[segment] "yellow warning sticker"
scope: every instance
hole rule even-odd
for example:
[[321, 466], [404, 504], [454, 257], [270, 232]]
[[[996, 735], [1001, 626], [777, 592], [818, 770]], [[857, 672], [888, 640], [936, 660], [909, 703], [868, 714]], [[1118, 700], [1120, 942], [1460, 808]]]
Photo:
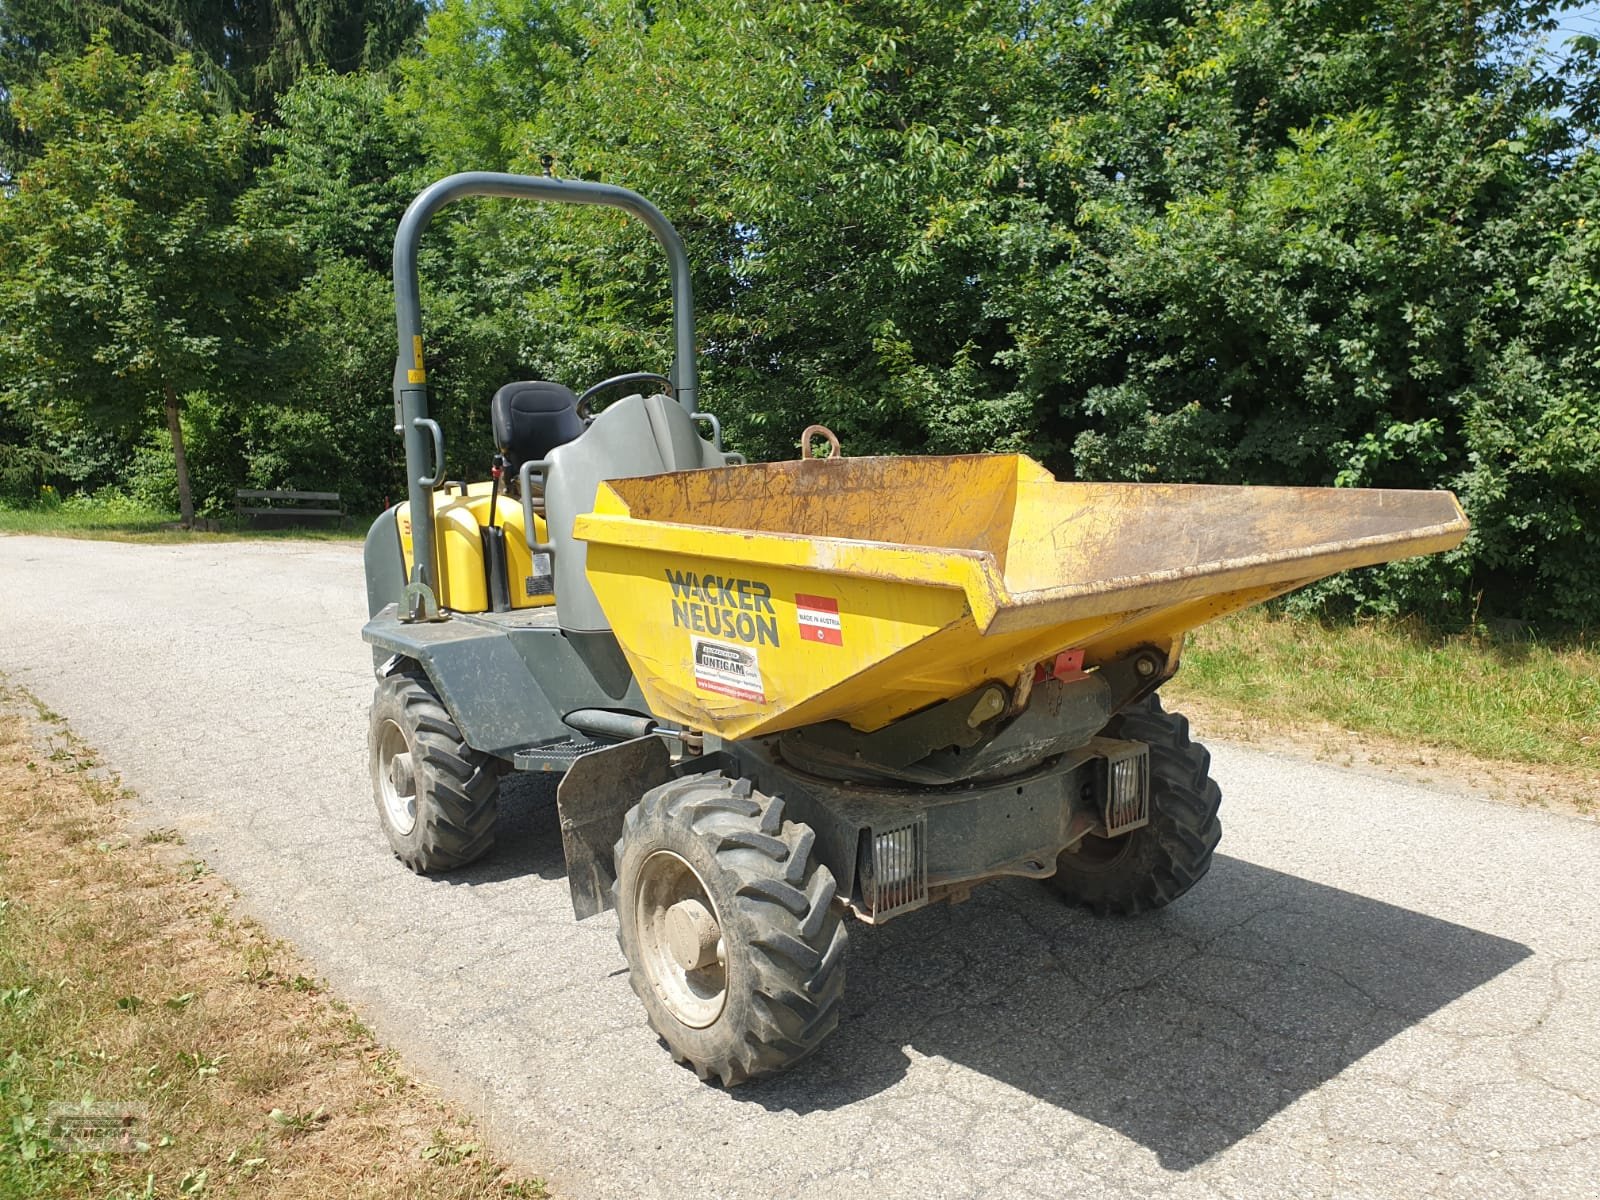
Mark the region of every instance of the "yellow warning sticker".
[[413, 336], [413, 347], [414, 367], [410, 368], [407, 373], [408, 382], [418, 384], [426, 382], [426, 373], [423, 348], [423, 340], [420, 334]]

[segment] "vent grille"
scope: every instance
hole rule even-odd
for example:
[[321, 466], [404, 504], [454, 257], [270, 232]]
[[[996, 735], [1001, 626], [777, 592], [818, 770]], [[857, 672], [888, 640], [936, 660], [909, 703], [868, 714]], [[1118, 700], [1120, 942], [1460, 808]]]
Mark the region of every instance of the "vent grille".
[[871, 841], [870, 870], [865, 881], [864, 893], [872, 919], [876, 921], [925, 904], [928, 898], [926, 840], [926, 817], [919, 813], [914, 820], [891, 829], [870, 831]]
[[1107, 837], [1114, 837], [1149, 824], [1149, 747], [1137, 743], [1127, 750], [1108, 757], [1105, 761], [1105, 775], [1102, 804], [1102, 818]]

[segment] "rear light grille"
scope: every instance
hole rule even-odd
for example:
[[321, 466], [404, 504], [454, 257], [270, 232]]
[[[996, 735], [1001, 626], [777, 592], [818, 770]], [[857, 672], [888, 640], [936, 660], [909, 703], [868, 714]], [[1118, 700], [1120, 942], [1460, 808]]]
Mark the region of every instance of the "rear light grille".
[[1149, 820], [1149, 753], [1146, 745], [1136, 743], [1105, 758], [1102, 794], [1102, 819], [1106, 837], [1115, 837], [1146, 825]]
[[928, 898], [926, 836], [926, 817], [919, 813], [911, 822], [889, 829], [870, 829], [870, 854], [863, 880], [863, 895], [872, 920], [880, 920], [926, 903]]

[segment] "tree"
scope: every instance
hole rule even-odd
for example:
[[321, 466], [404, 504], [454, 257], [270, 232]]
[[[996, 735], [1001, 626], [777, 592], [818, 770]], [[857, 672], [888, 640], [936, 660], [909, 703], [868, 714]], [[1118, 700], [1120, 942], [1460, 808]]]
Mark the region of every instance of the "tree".
[[376, 508], [396, 491], [400, 446], [383, 417], [388, 404], [395, 351], [391, 262], [395, 227], [414, 194], [426, 183], [418, 129], [394, 102], [388, 76], [374, 73], [342, 75], [312, 70], [279, 98], [278, 121], [262, 135], [275, 154], [243, 205], [252, 224], [273, 224], [310, 250], [310, 271], [284, 303], [290, 329], [283, 375], [285, 404], [268, 409], [249, 405], [239, 414], [252, 486], [337, 488], [351, 506]]
[[38, 147], [22, 134], [9, 110], [9, 92], [39, 82], [50, 63], [77, 56], [97, 37], [121, 54], [139, 54], [150, 63], [171, 63], [184, 54], [223, 106], [270, 115], [274, 99], [305, 71], [322, 66], [341, 73], [387, 67], [405, 50], [423, 23], [423, 0], [230, 0], [223, 4], [194, 0], [6, 0], [0, 7], [0, 180], [12, 177]]
[[402, 54], [422, 25], [426, 7], [422, 0], [232, 0], [225, 4], [167, 0], [195, 32], [195, 45], [224, 67], [235, 88], [239, 105], [259, 113], [270, 113], [272, 101], [305, 72], [322, 67], [340, 74], [385, 68]]
[[407, 103], [441, 172], [468, 170], [506, 170], [519, 156], [519, 133], [537, 112], [545, 89], [575, 70], [589, 24], [584, 6], [567, 0], [444, 0], [431, 10], [417, 54], [399, 64], [407, 86]]
[[[1026, 449], [1064, 477], [1456, 488], [1478, 528], [1454, 555], [1343, 580], [1323, 597], [1359, 609], [1464, 617], [1487, 589], [1487, 610], [1593, 620], [1594, 589], [1576, 587], [1594, 553], [1583, 515], [1600, 468], [1581, 387], [1543, 388], [1583, 363], [1600, 306], [1583, 288], [1578, 192], [1554, 205], [1550, 191], [1587, 161], [1555, 81], [1527, 50], [1557, 4], [1510, 2], [1236, 0], [1204, 5], [1168, 0], [952, 4], [883, 0], [844, 5], [722, 3], [596, 7], [576, 70], [544, 87], [532, 117], [499, 112], [525, 171], [549, 151], [561, 172], [627, 184], [654, 198], [685, 233], [695, 265], [707, 369], [703, 398], [744, 450], [771, 457], [811, 418], [833, 423], [856, 452]], [[550, 211], [512, 227], [483, 217], [477, 246], [495, 266], [482, 292], [541, 333], [554, 369], [582, 379], [586, 361], [661, 359], [660, 268], [640, 230], [588, 214]], [[1551, 218], [1568, 222], [1560, 239], [1539, 233]]]
[[298, 254], [287, 235], [238, 225], [233, 209], [248, 180], [247, 164], [257, 134], [248, 115], [219, 113], [188, 58], [145, 73], [139, 57], [118, 55], [100, 38], [85, 55], [52, 69], [42, 83], [15, 96], [17, 118], [43, 149], [0, 200], [0, 355], [6, 403], [27, 406], [37, 421], [47, 423], [58, 413], [146, 428], [160, 412], [171, 444], [184, 524], [193, 523], [194, 509], [182, 427], [186, 395], [246, 388], [259, 404], [272, 402], [265, 357], [272, 343], [273, 299], [299, 275]]
[[249, 203], [262, 220], [272, 219], [309, 247], [319, 261], [348, 256], [388, 277], [395, 229], [411, 198], [432, 178], [423, 168], [420, 131], [393, 100], [388, 79], [376, 73], [340, 75], [319, 69], [306, 73], [278, 101], [276, 123], [263, 131], [262, 139], [273, 152], [272, 161], [257, 175], [256, 190]]

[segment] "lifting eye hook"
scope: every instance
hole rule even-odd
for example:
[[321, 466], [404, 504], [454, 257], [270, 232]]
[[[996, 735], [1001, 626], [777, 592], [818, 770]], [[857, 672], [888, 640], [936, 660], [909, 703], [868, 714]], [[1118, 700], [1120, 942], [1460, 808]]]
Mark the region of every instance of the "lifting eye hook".
[[820, 437], [826, 440], [830, 448], [828, 454], [822, 457], [826, 459], [836, 459], [844, 457], [838, 437], [824, 425], [813, 424], [806, 427], [801, 436], [799, 444], [801, 461], [813, 460], [812, 445], [814, 439]]

